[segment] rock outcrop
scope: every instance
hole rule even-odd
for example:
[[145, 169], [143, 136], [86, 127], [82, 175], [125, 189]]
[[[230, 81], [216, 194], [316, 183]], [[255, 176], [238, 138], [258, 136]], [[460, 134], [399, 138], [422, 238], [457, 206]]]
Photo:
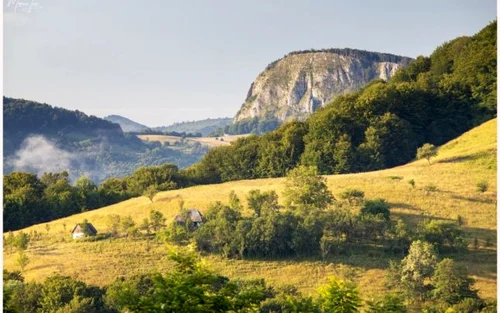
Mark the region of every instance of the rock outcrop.
[[349, 49], [327, 49], [329, 50], [293, 52], [270, 64], [256, 79], [251, 85], [246, 100], [234, 118], [233, 123], [255, 118], [260, 119], [272, 119], [281, 122], [292, 119], [302, 119], [321, 107], [333, 100], [336, 96], [357, 90], [370, 81], [377, 79], [387, 80], [395, 73], [398, 68], [406, 66], [412, 59], [395, 55]]

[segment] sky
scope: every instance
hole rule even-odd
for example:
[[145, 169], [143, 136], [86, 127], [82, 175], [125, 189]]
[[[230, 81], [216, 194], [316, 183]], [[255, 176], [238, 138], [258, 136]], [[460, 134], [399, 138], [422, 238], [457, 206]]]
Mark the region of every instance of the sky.
[[248, 1], [218, 0], [207, 1], [129, 0], [4, 0], [4, 96], [23, 98], [83, 112], [101, 117], [112, 114], [121, 115], [149, 126], [160, 126], [182, 121], [221, 117], [234, 117], [244, 100], [251, 83], [268, 64], [292, 51], [325, 48], [350, 48], [389, 53], [412, 57], [431, 54], [434, 49], [444, 42], [463, 35], [473, 35], [497, 17], [496, 0], [426, 0], [412, 1], [390, 0], [379, 1], [261, 0]]

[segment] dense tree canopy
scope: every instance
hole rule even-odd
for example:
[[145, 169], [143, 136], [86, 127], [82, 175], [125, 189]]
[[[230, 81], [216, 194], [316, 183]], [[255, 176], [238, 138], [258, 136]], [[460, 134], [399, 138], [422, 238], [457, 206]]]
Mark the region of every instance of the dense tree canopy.
[[[287, 123], [275, 130], [259, 137], [241, 139], [231, 146], [213, 149], [198, 163], [187, 171], [202, 181], [215, 182], [262, 177], [279, 177], [300, 164], [317, 167], [321, 174], [357, 172], [392, 167], [406, 163], [415, 157], [417, 148], [426, 143], [438, 145], [456, 137], [471, 128], [496, 115], [496, 20], [472, 37], [461, 37], [446, 43], [436, 49], [430, 57], [420, 56], [405, 68], [398, 71], [390, 82], [374, 81], [357, 92], [341, 96], [312, 115], [304, 122]], [[258, 120], [246, 120], [231, 127], [255, 129]]]

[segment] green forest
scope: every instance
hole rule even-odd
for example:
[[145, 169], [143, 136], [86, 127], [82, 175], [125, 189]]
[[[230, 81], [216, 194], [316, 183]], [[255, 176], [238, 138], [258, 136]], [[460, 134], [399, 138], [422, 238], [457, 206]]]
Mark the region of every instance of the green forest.
[[[405, 164], [415, 157], [416, 149], [426, 143], [438, 145], [456, 137], [475, 126], [496, 116], [496, 76], [496, 34], [496, 20], [472, 37], [459, 37], [440, 46], [428, 57], [420, 56], [405, 68], [398, 71], [389, 83], [381, 80], [372, 82], [357, 92], [341, 96], [313, 114], [304, 122], [289, 122], [261, 136], [252, 136], [239, 140], [230, 147], [220, 147], [209, 151], [201, 161], [187, 170], [190, 175], [201, 182], [221, 182], [233, 180], [282, 176], [299, 164], [316, 166], [322, 174], [348, 173], [375, 170]], [[264, 128], [257, 120], [249, 120], [229, 127], [234, 131]]]
[[[102, 287], [88, 285], [74, 278], [58, 275], [49, 276], [43, 283], [25, 282], [21, 272], [4, 272], [4, 312], [260, 312], [264, 313], [279, 312], [355, 312], [380, 313], [384, 312], [403, 313], [417, 309], [426, 312], [496, 312], [496, 303], [480, 298], [465, 268], [446, 256], [466, 249], [463, 232], [455, 222], [434, 220], [422, 222], [415, 233], [399, 219], [391, 219], [389, 205], [382, 199], [365, 200], [362, 191], [346, 190], [337, 201], [314, 168], [298, 167], [287, 176], [285, 192], [285, 208], [278, 206], [278, 195], [274, 191], [262, 192], [254, 189], [247, 194], [248, 207], [254, 214], [242, 218], [243, 207], [239, 198], [231, 192], [227, 203], [215, 202], [204, 215], [204, 223], [200, 226], [193, 223], [182, 208], [180, 213], [183, 219], [173, 221], [165, 228], [163, 214], [153, 210], [145, 227], [146, 233], [141, 232], [126, 218], [110, 216], [110, 229], [117, 230], [105, 236], [91, 238], [97, 240], [118, 237], [118, 228], [127, 232], [127, 240], [136, 240], [140, 237], [155, 237], [159, 241], [177, 245], [169, 254], [169, 259], [174, 262], [173, 269], [167, 273], [150, 273], [118, 278], [108, 286]], [[390, 292], [380, 295], [376, 298], [364, 301], [355, 284], [348, 279], [330, 278], [330, 282], [320, 287], [315, 296], [303, 296], [292, 284], [275, 288], [266, 284], [264, 279], [244, 280], [230, 279], [207, 269], [192, 248], [203, 254], [217, 253], [229, 258], [257, 258], [274, 259], [289, 256], [310, 256], [319, 255], [323, 258], [347, 255], [354, 249], [379, 249], [381, 254], [403, 256], [390, 262], [385, 284]], [[21, 258], [32, 237], [20, 231], [15, 237], [11, 233], [5, 240], [7, 248], [19, 250], [21, 270], [24, 264]], [[354, 214], [352, 208], [361, 206], [360, 214]]]
[[[82, 200], [82, 191], [71, 185], [66, 175], [50, 173], [43, 175], [66, 176], [54, 183], [36, 175], [16, 173], [4, 176], [4, 230], [14, 230], [41, 222], [114, 203], [142, 194], [197, 185], [256, 178], [281, 177], [300, 165], [317, 168], [319, 174], [351, 173], [381, 169], [404, 164], [415, 158], [418, 149], [425, 143], [439, 145], [496, 116], [496, 20], [474, 36], [457, 38], [438, 47], [430, 57], [419, 57], [404, 69], [399, 70], [390, 82], [374, 81], [356, 93], [341, 96], [303, 122], [295, 121], [284, 124], [277, 129], [260, 136], [254, 135], [239, 139], [231, 145], [210, 149], [197, 164], [180, 170], [173, 164], [163, 164], [175, 160], [187, 162], [200, 156], [205, 151], [195, 151], [189, 154], [173, 150], [158, 143], [146, 144], [123, 134], [117, 125], [81, 114], [73, 124], [82, 126], [77, 140], [67, 134], [73, 132], [69, 128], [59, 139], [69, 145], [82, 145], [90, 139], [81, 138], [82, 129], [101, 132], [96, 140], [114, 142], [110, 146], [94, 155], [96, 166], [109, 176], [115, 176], [89, 188], [91, 195]], [[4, 98], [6, 152], [16, 149], [31, 129], [44, 129], [49, 138], [58, 137], [56, 125], [47, 121], [66, 118], [53, 112], [60, 112], [76, 117], [62, 109], [46, 110], [50, 106], [19, 100]], [[35, 115], [48, 115], [41, 126]], [[134, 145], [143, 149], [138, 159]], [[26, 114], [8, 113], [26, 109]], [[115, 178], [128, 174], [138, 167], [130, 176]], [[43, 113], [37, 113], [31, 108], [38, 108]], [[140, 165], [159, 165], [163, 166], [144, 167]], [[16, 121], [15, 116], [24, 116]], [[37, 204], [41, 198], [43, 205]]]

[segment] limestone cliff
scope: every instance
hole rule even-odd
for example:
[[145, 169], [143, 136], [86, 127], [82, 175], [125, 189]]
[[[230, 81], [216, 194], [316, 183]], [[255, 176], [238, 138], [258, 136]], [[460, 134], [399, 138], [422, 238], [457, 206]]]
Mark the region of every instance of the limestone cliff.
[[291, 119], [302, 119], [329, 102], [339, 95], [357, 90], [367, 83], [375, 79], [389, 79], [397, 69], [408, 64], [412, 59], [395, 55], [349, 49], [329, 49], [317, 51], [313, 50], [307, 51], [293, 52], [270, 64], [256, 79], [251, 85], [246, 100], [234, 118], [234, 123], [253, 118], [262, 119], [273, 119], [281, 122]]

